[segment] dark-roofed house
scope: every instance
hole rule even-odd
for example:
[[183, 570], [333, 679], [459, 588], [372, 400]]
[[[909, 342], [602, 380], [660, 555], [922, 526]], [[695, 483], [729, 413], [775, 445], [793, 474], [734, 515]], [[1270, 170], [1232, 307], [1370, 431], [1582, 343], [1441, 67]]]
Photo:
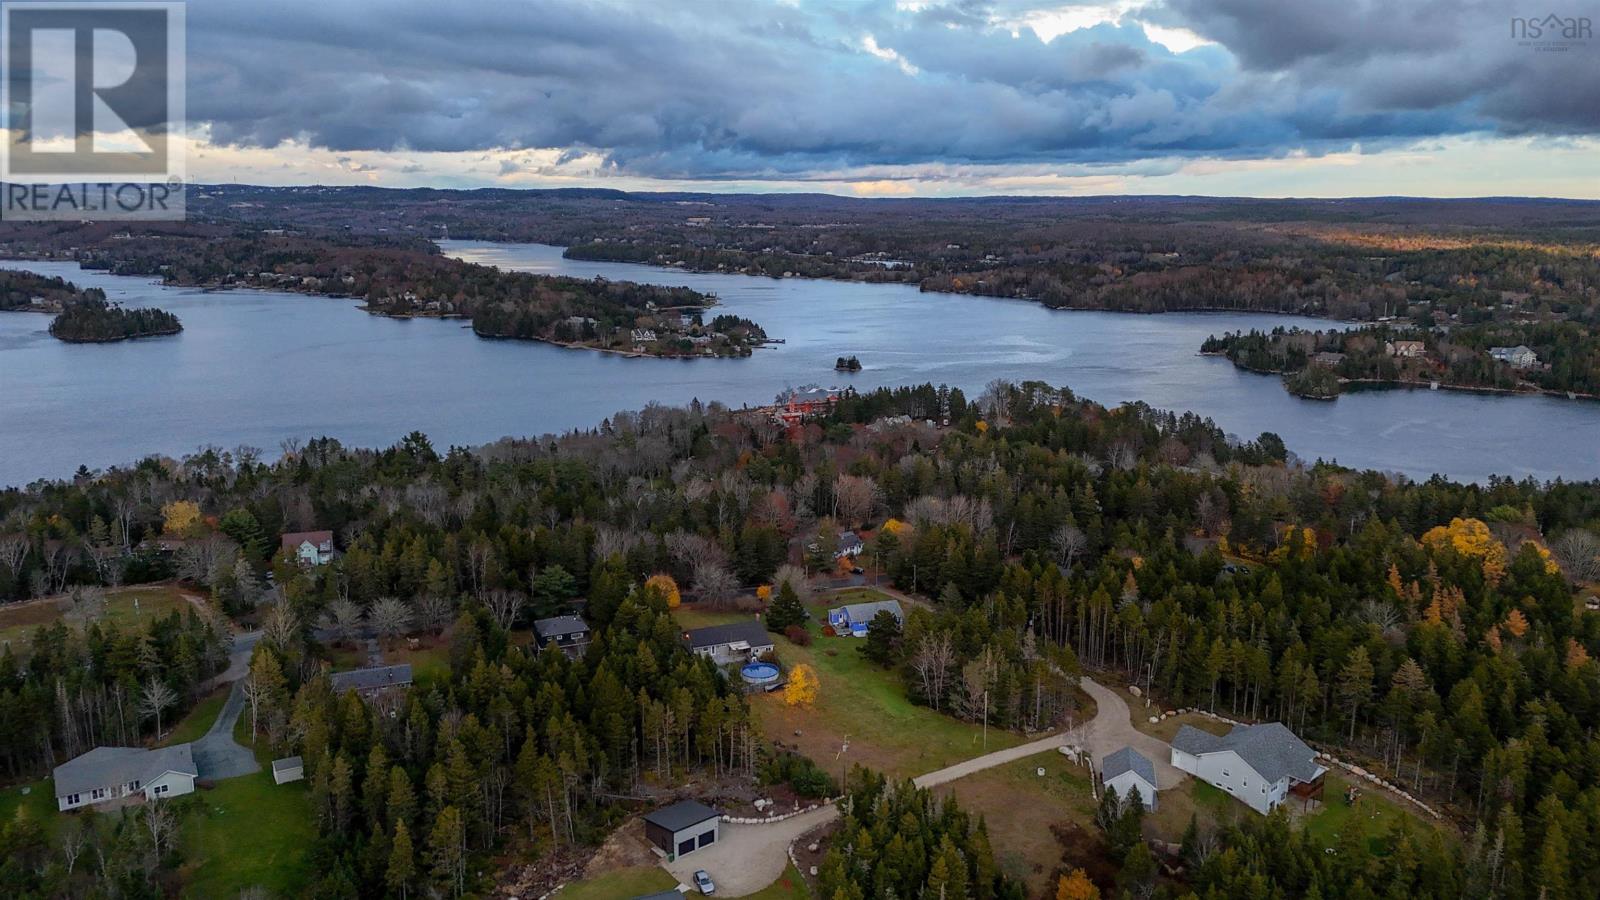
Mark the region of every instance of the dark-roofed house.
[[1157, 802], [1157, 789], [1155, 768], [1151, 760], [1129, 747], [1125, 747], [1106, 756], [1101, 762], [1101, 775], [1106, 788], [1116, 790], [1118, 797], [1125, 798], [1132, 792], [1138, 792], [1145, 809], [1155, 810]]
[[53, 773], [58, 808], [62, 811], [140, 794], [149, 800], [192, 793], [197, 773], [190, 745], [186, 743], [154, 750], [124, 747], [98, 747], [56, 768]]
[[288, 533], [281, 536], [281, 549], [291, 552], [303, 565], [321, 565], [331, 561], [334, 557], [333, 532], [328, 530]]
[[576, 616], [568, 615], [536, 620], [533, 625], [536, 642], [541, 651], [554, 645], [570, 656], [579, 656], [589, 642], [590, 629], [582, 619]]
[[1292, 794], [1307, 802], [1321, 796], [1326, 768], [1317, 762], [1315, 752], [1281, 723], [1235, 726], [1226, 736], [1217, 736], [1187, 725], [1181, 727], [1172, 742], [1172, 765], [1226, 791], [1259, 812], [1268, 813]]
[[888, 611], [903, 624], [904, 620], [903, 612], [897, 600], [891, 599], [880, 601], [846, 605], [828, 610], [828, 622], [838, 634], [863, 638], [867, 636], [871, 621], [878, 613]]
[[303, 759], [299, 756], [293, 756], [272, 761], [272, 773], [274, 780], [277, 785], [303, 780], [304, 774]]
[[775, 649], [773, 639], [760, 622], [752, 619], [728, 624], [692, 629], [683, 633], [683, 640], [692, 652], [709, 657], [719, 665], [747, 662]]
[[646, 838], [666, 854], [669, 861], [714, 843], [718, 837], [719, 812], [699, 801], [685, 800], [647, 814], [644, 818]]
[[387, 689], [408, 687], [412, 681], [412, 669], [409, 663], [394, 665], [373, 667], [334, 673], [330, 677], [331, 685], [335, 692], [354, 691], [364, 694], [376, 693]]
[[864, 541], [853, 531], [843, 531], [839, 533], [837, 549], [835, 553], [835, 558], [856, 557], [864, 551]]

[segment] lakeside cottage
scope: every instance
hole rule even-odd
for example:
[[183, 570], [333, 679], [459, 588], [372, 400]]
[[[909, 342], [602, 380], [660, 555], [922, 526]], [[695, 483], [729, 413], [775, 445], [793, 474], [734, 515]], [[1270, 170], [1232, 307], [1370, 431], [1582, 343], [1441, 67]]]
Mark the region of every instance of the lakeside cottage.
[[198, 773], [189, 743], [154, 750], [126, 747], [98, 747], [56, 768], [53, 774], [58, 809], [62, 811], [138, 795], [150, 800], [192, 793]]
[[717, 665], [728, 665], [747, 662], [775, 649], [773, 639], [761, 622], [752, 619], [728, 624], [711, 626], [685, 631], [682, 637], [683, 643], [694, 653], [711, 658]]
[[1326, 768], [1317, 762], [1315, 752], [1281, 723], [1235, 726], [1226, 736], [1217, 736], [1188, 725], [1182, 726], [1171, 743], [1171, 762], [1173, 766], [1225, 791], [1260, 813], [1266, 814], [1283, 802], [1290, 793], [1307, 803], [1322, 796]]
[[1420, 358], [1426, 355], [1424, 342], [1416, 340], [1399, 340], [1385, 343], [1385, 349], [1388, 356], [1401, 358]]
[[1514, 347], [1492, 347], [1489, 352], [1492, 358], [1519, 369], [1532, 368], [1538, 365], [1538, 357], [1532, 349], [1524, 345], [1518, 345]]
[[329, 530], [287, 533], [281, 536], [281, 549], [291, 552], [302, 565], [320, 566], [332, 561], [334, 557], [333, 532]]
[[870, 623], [880, 612], [891, 612], [898, 622], [904, 623], [903, 611], [897, 600], [888, 600], [844, 605], [828, 610], [828, 622], [835, 630], [837, 634], [863, 638], [868, 635]]

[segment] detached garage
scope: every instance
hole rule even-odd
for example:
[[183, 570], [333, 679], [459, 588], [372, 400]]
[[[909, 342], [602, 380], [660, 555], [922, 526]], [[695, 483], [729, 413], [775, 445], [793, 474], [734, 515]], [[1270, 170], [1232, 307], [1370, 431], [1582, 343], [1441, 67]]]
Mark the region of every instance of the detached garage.
[[714, 844], [718, 837], [719, 812], [706, 805], [695, 801], [682, 801], [646, 815], [644, 819], [647, 839], [666, 854], [668, 860], [672, 861], [694, 851]]

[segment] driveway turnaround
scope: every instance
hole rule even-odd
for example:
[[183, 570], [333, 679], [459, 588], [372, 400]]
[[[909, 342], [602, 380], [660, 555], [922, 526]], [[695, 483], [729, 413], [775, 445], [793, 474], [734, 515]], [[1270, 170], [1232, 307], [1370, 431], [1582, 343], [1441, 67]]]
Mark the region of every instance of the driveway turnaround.
[[233, 737], [233, 730], [243, 709], [245, 700], [241, 681], [236, 681], [217, 719], [204, 736], [190, 745], [199, 778], [214, 781], [259, 772], [260, 768], [251, 750], [237, 743]]
[[1084, 749], [1088, 750], [1098, 765], [1107, 755], [1125, 747], [1131, 747], [1154, 763], [1158, 790], [1166, 790], [1177, 786], [1186, 775], [1171, 765], [1171, 746], [1166, 742], [1133, 728], [1129, 707], [1119, 694], [1085, 677], [1080, 680], [1081, 686], [1097, 703], [1097, 715], [1085, 726], [1083, 738]]

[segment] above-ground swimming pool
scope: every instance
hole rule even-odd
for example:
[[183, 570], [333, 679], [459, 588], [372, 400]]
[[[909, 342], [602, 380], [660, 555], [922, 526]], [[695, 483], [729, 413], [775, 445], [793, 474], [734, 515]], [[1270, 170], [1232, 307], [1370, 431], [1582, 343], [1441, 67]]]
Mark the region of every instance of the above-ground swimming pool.
[[768, 663], [751, 663], [742, 667], [741, 676], [748, 684], [759, 685], [769, 684], [778, 680], [780, 673], [778, 666]]

